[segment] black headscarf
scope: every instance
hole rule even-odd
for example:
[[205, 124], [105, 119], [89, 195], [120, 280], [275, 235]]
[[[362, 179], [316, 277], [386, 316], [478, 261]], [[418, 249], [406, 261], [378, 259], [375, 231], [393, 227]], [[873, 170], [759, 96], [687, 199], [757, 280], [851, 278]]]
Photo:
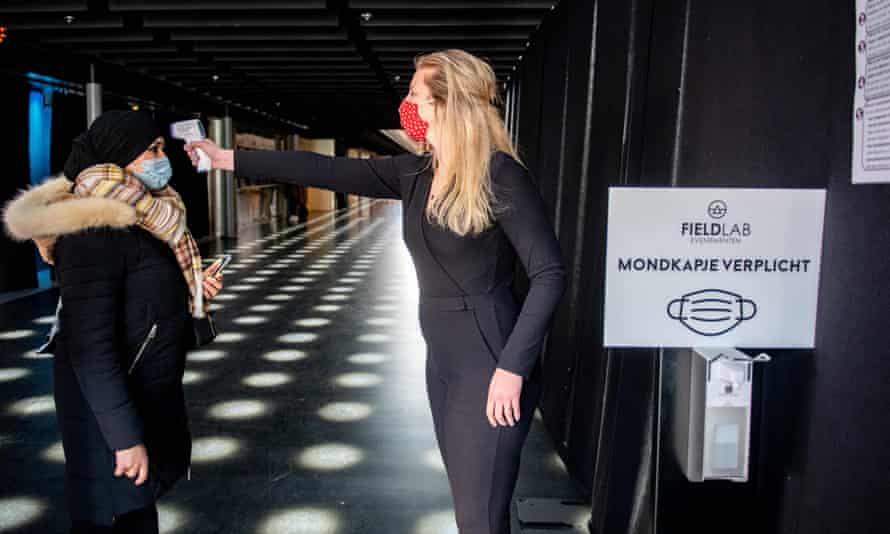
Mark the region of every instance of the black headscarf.
[[64, 166], [64, 175], [72, 181], [85, 169], [91, 166], [104, 163], [113, 163], [123, 168], [134, 160], [151, 145], [154, 140], [162, 135], [151, 115], [141, 112], [115, 110], [106, 112], [96, 118], [89, 128], [73, 140], [71, 152]]

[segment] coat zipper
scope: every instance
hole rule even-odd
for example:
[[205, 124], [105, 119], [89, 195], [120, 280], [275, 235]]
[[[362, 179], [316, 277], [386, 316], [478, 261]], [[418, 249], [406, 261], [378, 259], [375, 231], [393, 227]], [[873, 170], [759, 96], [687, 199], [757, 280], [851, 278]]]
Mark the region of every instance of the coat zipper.
[[150, 330], [147, 337], [142, 344], [128, 371], [128, 374], [131, 374], [136, 366], [143, 355], [146, 349], [150, 343], [155, 337], [157, 333], [157, 324], [154, 324]]

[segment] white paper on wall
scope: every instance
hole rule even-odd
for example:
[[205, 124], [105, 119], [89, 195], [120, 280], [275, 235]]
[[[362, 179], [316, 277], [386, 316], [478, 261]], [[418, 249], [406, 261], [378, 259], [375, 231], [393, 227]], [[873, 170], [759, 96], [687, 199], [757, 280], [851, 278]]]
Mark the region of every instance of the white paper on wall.
[[856, 59], [856, 78], [854, 82], [853, 134], [852, 181], [856, 183], [890, 183], [890, 0], [857, 0], [856, 23], [856, 41], [853, 46]]

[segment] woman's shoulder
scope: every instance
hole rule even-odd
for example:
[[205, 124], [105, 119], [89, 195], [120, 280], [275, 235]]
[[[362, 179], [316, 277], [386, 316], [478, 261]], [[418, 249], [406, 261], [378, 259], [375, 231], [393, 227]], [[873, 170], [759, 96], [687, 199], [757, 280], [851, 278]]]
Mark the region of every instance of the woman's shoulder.
[[390, 156], [392, 161], [398, 170], [402, 173], [406, 173], [411, 174], [421, 170], [431, 162], [432, 154], [427, 152], [421, 153], [406, 152], [398, 155]]
[[506, 187], [517, 182], [528, 182], [530, 179], [529, 172], [523, 163], [519, 161], [510, 154], [501, 150], [496, 150], [492, 153], [490, 165], [490, 174], [492, 179], [492, 183], [496, 186]]

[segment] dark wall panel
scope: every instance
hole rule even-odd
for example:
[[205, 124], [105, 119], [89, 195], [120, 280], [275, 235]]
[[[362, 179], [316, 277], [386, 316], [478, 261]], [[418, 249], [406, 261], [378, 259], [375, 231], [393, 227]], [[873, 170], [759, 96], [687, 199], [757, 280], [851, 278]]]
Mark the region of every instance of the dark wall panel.
[[[586, 230], [592, 235], [589, 247], [599, 254], [585, 266], [585, 270], [597, 274], [597, 288], [586, 301], [584, 329], [597, 332], [596, 340], [602, 348], [604, 304], [605, 262], [608, 186], [648, 185], [649, 177], [641, 173], [641, 158], [648, 129], [646, 119], [652, 15], [654, 2], [649, 0], [601, 1], [597, 7], [595, 79], [593, 87], [596, 133], [591, 140], [593, 172], [601, 186], [596, 198], [602, 217]], [[592, 512], [590, 531], [599, 533], [652, 531], [654, 523], [654, 499], [655, 399], [658, 373], [656, 350], [603, 350], [602, 390], [600, 403], [602, 426], [599, 432], [588, 431], [584, 434], [596, 436], [596, 457], [592, 467]], [[575, 433], [584, 435], [580, 426]]]
[[579, 331], [580, 311], [592, 294], [600, 290], [589, 271], [590, 263], [600, 261], [600, 249], [585, 248], [593, 234], [587, 232], [586, 219], [593, 219], [601, 230], [603, 214], [598, 203], [606, 184], [591, 174], [589, 139], [597, 129], [593, 123], [591, 95], [594, 0], [561, 3], [541, 27], [531, 48], [526, 52], [515, 89], [520, 95], [516, 112], [520, 148], [535, 175], [553, 221], [568, 270], [568, 289], [554, 318], [543, 360], [544, 392], [540, 406], [545, 422], [562, 457], [580, 485], [590, 488], [596, 443], [594, 430], [599, 426], [603, 355], [595, 332]]
[[53, 110], [51, 140], [51, 158], [50, 169], [52, 174], [60, 174], [63, 170], [64, 164], [70, 152], [72, 139], [85, 130], [87, 118], [86, 113], [86, 101], [84, 96], [75, 94], [65, 94], [57, 92], [53, 96]]
[[[830, 82], [838, 66], [827, 63], [832, 50], [844, 45], [827, 27], [834, 18], [843, 18], [853, 8], [844, 2], [771, 2], [759, 1], [717, 6], [703, 2], [689, 1], [681, 130], [679, 138], [678, 178], [681, 185], [784, 187], [825, 187], [827, 162], [832, 150], [829, 111], [833, 95]], [[653, 68], [678, 68], [676, 64], [653, 64]], [[807, 13], [806, 24], [797, 17], [804, 7]], [[675, 17], [655, 22], [674, 25]]]
[[[890, 228], [887, 224], [890, 201], [890, 185], [851, 185], [851, 123], [854, 71], [852, 44], [854, 40], [854, 6], [852, 1], [832, 2], [825, 0], [816, 3], [813, 39], [825, 41], [822, 79], [828, 86], [821, 127], [814, 135], [825, 139], [824, 170], [828, 180], [828, 194], [815, 354], [808, 395], [804, 398], [803, 431], [796, 438], [805, 444], [789, 467], [788, 493], [795, 491], [797, 496], [783, 507], [783, 513], [797, 518], [796, 532], [885, 532], [890, 524], [890, 427], [886, 422], [890, 407], [890, 298], [887, 281], [890, 277]], [[816, 64], [808, 72], [819, 71]], [[812, 121], [802, 123], [816, 128]]]
[[[0, 112], [6, 125], [15, 125], [15, 127], [8, 127], [0, 147], [0, 158], [5, 166], [0, 185], [0, 206], [4, 206], [20, 190], [27, 188], [30, 182], [28, 147], [28, 84], [23, 80], [4, 77], [0, 79]], [[11, 291], [34, 288], [37, 284], [35, 247], [28, 243], [17, 243], [8, 238], [4, 229], [0, 234], [0, 292]]]
[[[887, 517], [877, 503], [881, 498], [868, 489], [887, 482], [868, 465], [889, 467], [890, 459], [885, 446], [889, 434], [877, 421], [888, 405], [887, 381], [890, 367], [868, 356], [877, 347], [887, 347], [887, 338], [875, 324], [885, 319], [848, 304], [850, 292], [857, 294], [863, 309], [887, 310], [888, 300], [873, 283], [889, 266], [877, 258], [866, 260], [875, 246], [886, 246], [887, 231], [856, 241], [869, 225], [886, 218], [876, 205], [886, 198], [886, 186], [850, 186], [850, 132], [848, 127], [852, 93], [852, 4], [844, 2], [754, 2], [726, 7], [693, 1], [661, 3], [671, 9], [655, 14], [653, 42], [681, 41], [664, 36], [682, 34], [679, 62], [662, 59], [651, 63], [652, 79], [674, 79], [682, 89], [678, 105], [661, 107], [659, 88], [650, 86], [647, 114], [646, 168], [650, 174], [669, 174], [677, 186], [829, 188], [817, 351], [769, 351], [775, 360], [759, 370], [751, 481], [744, 484], [719, 483], [691, 484], [684, 480], [667, 452], [663, 453], [659, 508], [660, 532], [672, 533], [712, 524], [741, 505], [751, 511], [729, 525], [729, 532], [874, 532]], [[648, 148], [667, 145], [675, 152], [672, 161], [660, 157]], [[825, 425], [850, 437], [839, 447]], [[808, 15], [805, 25], [795, 16], [805, 8]], [[839, 321], [835, 315], [842, 302], [847, 308]], [[850, 345], [850, 338], [859, 340], [856, 349]], [[661, 120], [673, 114], [674, 121]], [[672, 53], [659, 46], [665, 56]]]
[[[532, 131], [535, 136], [531, 142], [520, 132], [520, 152], [536, 154], [529, 163], [536, 177], [550, 217], [558, 234], [562, 222], [559, 208], [565, 183], [561, 171], [566, 131], [567, 109], [566, 93], [568, 72], [567, 65], [569, 40], [566, 32], [555, 31], [568, 25], [568, 9], [560, 8], [553, 13], [539, 33], [534, 46], [526, 54], [531, 60], [530, 66], [541, 65], [540, 80], [531, 79], [532, 71], [521, 73], [530, 84], [526, 92], [534, 92], [540, 105], [540, 126]], [[569, 334], [568, 308], [563, 305], [557, 310], [548, 339], [543, 362], [544, 391], [540, 409], [545, 413], [544, 418], [557, 443], [561, 444], [562, 428], [566, 425], [567, 408], [566, 397], [571, 394], [572, 346]], [[565, 261], [571, 257], [573, 244], [560, 236], [560, 247]]]
[[[520, 93], [520, 109], [517, 117], [518, 127], [518, 143], [519, 155], [534, 175], [538, 175], [541, 170], [538, 158], [542, 132], [541, 124], [542, 94], [542, 85], [545, 74], [541, 47], [536, 42], [525, 52], [521, 70], [518, 72], [516, 82], [521, 86]], [[541, 30], [541, 35], [545, 35], [546, 27]]]
[[588, 328], [583, 314], [588, 301], [600, 290], [596, 268], [601, 262], [601, 254], [596, 246], [590, 247], [590, 240], [598, 238], [599, 232], [587, 230], [592, 227], [601, 227], [603, 213], [598, 206], [604, 187], [602, 180], [591, 172], [591, 140], [598, 128], [594, 122], [593, 93], [595, 51], [594, 34], [596, 10], [594, 0], [565, 3], [563, 9], [570, 11], [565, 32], [568, 36], [568, 71], [566, 81], [566, 116], [560, 177], [562, 193], [559, 200], [560, 240], [564, 243], [570, 283], [564, 303], [556, 319], [565, 326], [561, 345], [556, 349], [570, 357], [564, 368], [568, 375], [567, 392], [562, 403], [555, 396], [549, 412], [558, 414], [563, 403], [564, 419], [558, 427], [553, 420], [548, 426], [560, 440], [562, 453], [570, 470], [584, 476], [576, 477], [584, 487], [590, 488], [596, 452], [596, 433], [590, 430], [599, 428], [603, 382], [604, 354], [597, 331]]
[[590, 156], [590, 139], [596, 128], [593, 122], [592, 88], [594, 49], [593, 35], [595, 4], [594, 0], [584, 0], [561, 4], [565, 24], [553, 33], [565, 36], [566, 56], [566, 73], [564, 83], [564, 120], [559, 142], [560, 159], [558, 195], [556, 199], [557, 230], [568, 270], [568, 287], [557, 315], [547, 374], [549, 395], [546, 405], [547, 425], [559, 446], [559, 450], [571, 472], [585, 474], [578, 480], [582, 486], [589, 488], [596, 448], [595, 433], [589, 431], [599, 427], [603, 356], [601, 344], [594, 333], [585, 329], [581, 312], [586, 302], [599, 288], [590, 267], [600, 259], [600, 252], [587, 246], [589, 235], [586, 230], [592, 221], [598, 221], [602, 215], [598, 208], [596, 198], [603, 188], [600, 180], [591, 173]]
[[[592, 531], [681, 533], [719, 525], [722, 532], [884, 532], [890, 519], [890, 428], [885, 421], [890, 405], [888, 310], [890, 306], [887, 210], [890, 200], [890, 185], [852, 185], [850, 175], [854, 2], [829, 0], [722, 4], [691, 0], [601, 0], [594, 2], [560, 2], [559, 13], [544, 26], [520, 70], [519, 139], [539, 175], [557, 177], [541, 187], [558, 220], [560, 240], [576, 273], [559, 311], [545, 363], [547, 388], [541, 411], [575, 479], [592, 490]], [[750, 482], [686, 482], [657, 430], [659, 401], [669, 400], [676, 356], [667, 350], [603, 351], [601, 344], [607, 186], [611, 185], [699, 187], [828, 188], [828, 194], [816, 350], [768, 350], [774, 360], [757, 368]], [[581, 35], [585, 27], [594, 37], [589, 136], [578, 131], [585, 115]], [[565, 53], [567, 69], [563, 121], [554, 120], [561, 69], [546, 68]], [[569, 220], [585, 217], [579, 231], [569, 230]], [[661, 423], [668, 426], [674, 414], [661, 409]], [[664, 379], [664, 397], [658, 395], [658, 375]], [[574, 311], [570, 292], [581, 296]], [[577, 355], [570, 360], [554, 352]]]

